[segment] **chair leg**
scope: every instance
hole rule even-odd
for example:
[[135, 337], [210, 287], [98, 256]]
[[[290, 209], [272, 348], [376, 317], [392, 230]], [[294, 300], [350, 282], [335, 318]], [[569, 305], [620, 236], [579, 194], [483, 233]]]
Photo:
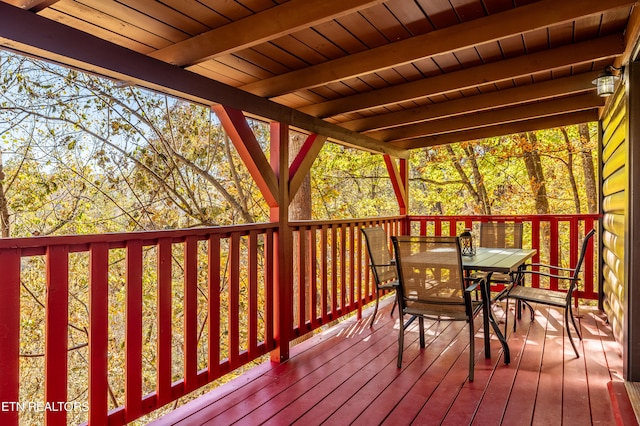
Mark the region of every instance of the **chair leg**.
[[531, 321], [534, 321], [535, 317], [535, 312], [533, 307], [528, 302], [524, 301], [521, 302], [529, 309], [530, 313]]
[[469, 380], [471, 383], [474, 379], [474, 368], [475, 346], [475, 329], [473, 321], [473, 316], [470, 317], [468, 324], [470, 336], [470, 341], [469, 352], [470, 350], [469, 359]]
[[[570, 331], [569, 320], [569, 309], [565, 309], [565, 319], [564, 317], [566, 331], [577, 358], [581, 357], [580, 356]], [[573, 316], [572, 319], [573, 321]]]
[[399, 322], [399, 328], [398, 347], [398, 351], [397, 368], [401, 368], [402, 364], [403, 347], [404, 339], [404, 328], [403, 315], [400, 315]]
[[393, 316], [393, 314], [396, 307], [398, 303], [397, 298], [397, 296], [398, 295], [394, 296], [394, 301], [390, 315], [392, 318]]
[[425, 348], [426, 344], [425, 344], [424, 325], [424, 321], [423, 317], [419, 317], [419, 324], [420, 342], [420, 346], [421, 348]]
[[369, 327], [373, 327], [374, 321], [378, 310], [379, 300], [379, 292], [380, 291], [376, 290], [376, 298], [374, 312], [371, 318], [371, 320], [369, 326]]
[[575, 318], [572, 311], [571, 305], [569, 305], [569, 313], [575, 330], [580, 340], [582, 340], [582, 338], [580, 330], [576, 323]]

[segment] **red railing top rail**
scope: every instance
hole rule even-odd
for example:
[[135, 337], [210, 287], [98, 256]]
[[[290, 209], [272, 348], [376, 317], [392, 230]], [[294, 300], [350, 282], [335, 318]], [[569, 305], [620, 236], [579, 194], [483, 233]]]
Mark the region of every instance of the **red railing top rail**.
[[88, 245], [95, 243], [106, 243], [109, 249], [124, 248], [127, 241], [138, 240], [144, 245], [155, 245], [159, 239], [168, 239], [172, 243], [180, 242], [189, 237], [196, 237], [200, 239], [204, 239], [213, 234], [219, 235], [222, 239], [236, 233], [247, 234], [253, 230], [277, 229], [278, 223], [260, 223], [258, 224], [234, 225], [175, 230], [161, 230], [81, 235], [49, 236], [41, 236], [17, 238], [0, 239], [0, 249], [21, 249], [21, 256], [33, 256], [44, 255], [47, 247], [60, 245], [69, 247], [69, 253], [88, 251]]

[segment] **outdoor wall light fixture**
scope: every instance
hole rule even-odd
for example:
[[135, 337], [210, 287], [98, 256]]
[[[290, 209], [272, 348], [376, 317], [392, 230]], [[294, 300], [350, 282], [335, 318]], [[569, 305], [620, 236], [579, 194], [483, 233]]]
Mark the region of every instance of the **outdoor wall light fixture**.
[[592, 84], [596, 85], [597, 95], [603, 97], [608, 97], [614, 93], [615, 87], [616, 82], [620, 79], [620, 75], [613, 75], [612, 72], [613, 70], [620, 71], [622, 70], [611, 66], [607, 66], [602, 74], [592, 81]]

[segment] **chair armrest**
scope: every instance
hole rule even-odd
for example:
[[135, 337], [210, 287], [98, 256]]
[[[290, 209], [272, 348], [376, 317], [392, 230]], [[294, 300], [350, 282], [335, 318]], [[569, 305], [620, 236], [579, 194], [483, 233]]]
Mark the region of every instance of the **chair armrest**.
[[473, 282], [470, 285], [465, 288], [465, 292], [470, 293], [478, 289], [479, 283], [479, 281], [477, 280]]
[[532, 264], [525, 264], [524, 267], [542, 267], [550, 269], [560, 270], [561, 271], [574, 272], [576, 268], [568, 268], [538, 263], [534, 263]]
[[389, 266], [396, 266], [395, 260], [390, 263], [386, 264], [378, 264], [370, 263], [370, 266], [374, 267]]
[[523, 270], [519, 272], [522, 274], [529, 274], [534, 275], [551, 278], [566, 280], [571, 280], [575, 279], [573, 277], [563, 276], [547, 273], [542, 272], [538, 271]]

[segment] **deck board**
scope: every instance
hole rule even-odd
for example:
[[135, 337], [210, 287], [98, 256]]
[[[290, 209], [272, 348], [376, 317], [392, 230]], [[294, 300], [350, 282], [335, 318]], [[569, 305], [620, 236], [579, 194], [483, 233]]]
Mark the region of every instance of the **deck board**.
[[[537, 307], [534, 321], [524, 312], [515, 332], [509, 326], [508, 337], [512, 360], [510, 365], [504, 365], [501, 346], [495, 336], [491, 335], [492, 358], [484, 357], [481, 318], [476, 321], [475, 381], [468, 382], [468, 332], [465, 323], [426, 322], [426, 349], [419, 349], [417, 321], [406, 333], [402, 369], [397, 369], [397, 315], [389, 316], [391, 306], [388, 301], [381, 306], [375, 326], [369, 329], [367, 311], [362, 320], [351, 319], [292, 348], [290, 361], [280, 364], [266, 364], [155, 421], [155, 425], [239, 424], [356, 425], [386, 424], [391, 425], [452, 425], [585, 424], [616, 425], [616, 407], [612, 404], [609, 382], [621, 382], [622, 362], [620, 350], [602, 314], [593, 308], [581, 308], [579, 323], [584, 339], [579, 345], [581, 356], [577, 359], [566, 336], [561, 310]], [[496, 316], [505, 315], [500, 306], [495, 306]], [[514, 323], [510, 312], [509, 325]]]

